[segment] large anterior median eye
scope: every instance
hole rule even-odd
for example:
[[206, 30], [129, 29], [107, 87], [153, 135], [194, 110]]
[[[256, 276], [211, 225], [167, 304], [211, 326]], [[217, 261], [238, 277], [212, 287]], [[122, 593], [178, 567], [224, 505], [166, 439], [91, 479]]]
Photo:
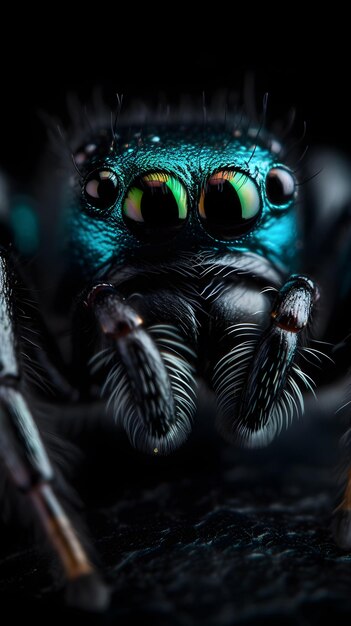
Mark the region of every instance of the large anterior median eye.
[[164, 172], [156, 172], [141, 177], [134, 181], [124, 200], [122, 209], [125, 222], [129, 229], [137, 236], [150, 239], [160, 239], [164, 236], [170, 236], [176, 233], [185, 222], [188, 212], [186, 191], [178, 179]]
[[117, 178], [113, 171], [104, 169], [98, 170], [91, 173], [86, 180], [83, 189], [83, 193], [88, 203], [97, 209], [104, 210], [111, 208], [115, 203], [118, 196], [118, 187]]
[[207, 231], [216, 238], [229, 240], [245, 234], [253, 227], [259, 216], [261, 207], [261, 200], [258, 188], [252, 179], [242, 172], [231, 170], [223, 170], [215, 173], [208, 179], [200, 197], [199, 208], [199, 214], [203, 224]]

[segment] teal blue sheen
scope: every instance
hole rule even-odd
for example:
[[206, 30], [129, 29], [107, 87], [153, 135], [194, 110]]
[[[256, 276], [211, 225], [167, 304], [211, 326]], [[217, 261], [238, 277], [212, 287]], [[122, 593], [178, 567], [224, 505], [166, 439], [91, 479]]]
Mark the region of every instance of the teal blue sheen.
[[10, 212], [10, 224], [13, 235], [15, 247], [18, 252], [26, 256], [34, 254], [38, 251], [39, 243], [39, 222], [37, 213], [25, 197], [20, 197], [15, 199]]
[[[67, 209], [62, 212], [64, 223], [64, 253], [70, 255], [70, 262], [84, 277], [98, 273], [100, 268], [112, 259], [118, 265], [126, 263], [136, 255], [162, 252], [170, 250], [179, 254], [183, 251], [224, 250], [257, 252], [287, 271], [294, 271], [296, 267], [298, 232], [294, 202], [284, 207], [272, 207], [265, 196], [265, 178], [268, 171], [280, 164], [275, 156], [265, 147], [258, 145], [253, 153], [252, 142], [232, 138], [226, 133], [206, 130], [210, 135], [204, 138], [203, 133], [187, 130], [182, 131], [155, 129], [154, 135], [161, 139], [153, 142], [153, 133], [148, 133], [140, 146], [140, 139], [128, 144], [116, 145], [114, 151], [104, 158], [92, 159], [85, 167], [86, 176], [97, 168], [104, 167], [114, 170], [119, 181], [120, 193], [115, 205], [112, 209], [104, 211], [90, 207], [83, 195], [78, 180], [74, 189], [67, 192]], [[154, 171], [168, 172], [180, 179], [188, 192], [189, 220], [172, 241], [163, 241], [158, 245], [139, 241], [130, 233], [123, 220], [122, 213], [123, 199], [135, 178]], [[198, 204], [201, 190], [208, 177], [216, 171], [230, 168], [241, 170], [251, 177], [259, 187], [262, 203], [261, 217], [250, 233], [230, 242], [213, 239], [201, 225], [198, 215]]]

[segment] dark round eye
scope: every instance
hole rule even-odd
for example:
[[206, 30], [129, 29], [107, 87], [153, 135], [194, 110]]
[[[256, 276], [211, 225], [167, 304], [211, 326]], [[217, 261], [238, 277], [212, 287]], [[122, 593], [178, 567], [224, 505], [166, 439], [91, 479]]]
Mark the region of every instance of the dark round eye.
[[258, 188], [252, 179], [242, 172], [231, 170], [225, 170], [214, 173], [208, 180], [201, 194], [199, 205], [199, 214], [203, 224], [207, 231], [214, 236], [221, 239], [232, 239], [244, 234], [252, 228], [260, 215], [261, 200]]
[[98, 209], [102, 210], [111, 208], [115, 204], [118, 194], [118, 184], [116, 175], [110, 170], [102, 169], [104, 170], [97, 170], [90, 174], [85, 183], [83, 190], [85, 198], [89, 204]]
[[268, 200], [274, 205], [280, 206], [288, 203], [293, 199], [295, 192], [295, 180], [291, 172], [281, 167], [274, 167], [268, 173], [266, 179], [266, 192]]
[[136, 236], [157, 239], [163, 236], [170, 236], [178, 231], [185, 222], [188, 212], [186, 191], [178, 179], [166, 173], [157, 172], [143, 176], [134, 181], [124, 200], [122, 210], [125, 223]]

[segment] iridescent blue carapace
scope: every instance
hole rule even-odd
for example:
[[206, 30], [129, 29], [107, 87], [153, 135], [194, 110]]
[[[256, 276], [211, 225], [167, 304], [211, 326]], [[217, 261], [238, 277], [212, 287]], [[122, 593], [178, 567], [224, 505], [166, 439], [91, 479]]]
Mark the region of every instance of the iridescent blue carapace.
[[82, 176], [65, 193], [65, 209], [62, 213], [65, 251], [70, 255], [72, 266], [84, 274], [94, 274], [113, 260], [114, 264], [124, 264], [132, 258], [172, 254], [183, 252], [250, 251], [265, 257], [280, 267], [294, 271], [298, 231], [295, 209], [296, 188], [293, 174], [280, 161], [275, 148], [238, 131], [229, 132], [220, 127], [205, 129], [188, 126], [178, 126], [145, 128], [142, 133], [136, 128], [124, 129], [104, 151], [97, 145], [85, 153], [85, 158], [80, 157], [79, 168]]

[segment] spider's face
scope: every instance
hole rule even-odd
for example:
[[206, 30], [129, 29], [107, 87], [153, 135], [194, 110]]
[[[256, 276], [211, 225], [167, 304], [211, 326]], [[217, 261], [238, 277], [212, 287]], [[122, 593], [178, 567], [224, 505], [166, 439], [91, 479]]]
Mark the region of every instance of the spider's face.
[[[116, 417], [125, 427], [133, 444], [144, 450], [165, 453], [180, 445], [189, 434], [195, 409], [196, 375], [202, 376], [217, 395], [219, 429], [230, 439], [250, 446], [267, 444], [280, 429], [282, 409], [277, 404], [277, 377], [267, 392], [263, 384], [259, 411], [252, 416], [249, 402], [244, 398], [249, 373], [248, 364], [259, 336], [269, 323], [273, 297], [284, 280], [283, 275], [295, 268], [298, 244], [298, 229], [296, 207], [296, 182], [293, 174], [279, 159], [273, 145], [256, 144], [257, 132], [244, 136], [214, 126], [211, 132], [198, 127], [159, 127], [141, 134], [133, 128], [122, 131], [111, 146], [111, 138], [87, 144], [74, 154], [80, 176], [75, 176], [62, 216], [66, 234], [64, 260], [67, 280], [62, 282], [66, 292], [72, 274], [89, 294], [85, 299], [88, 311], [93, 311], [103, 331], [104, 341], [81, 349], [84, 365], [94, 363], [92, 372], [96, 389], [101, 385], [102, 393], [110, 392], [109, 406], [113, 406]], [[108, 370], [115, 355], [108, 354], [111, 338], [116, 344], [120, 360], [111, 374]], [[274, 350], [290, 366], [295, 348], [286, 357], [287, 341]], [[94, 362], [94, 354], [102, 348], [103, 361]], [[233, 379], [237, 390], [232, 394]]]
[[76, 161], [82, 173], [82, 181], [75, 181], [69, 201], [69, 218], [66, 213], [67, 236], [73, 264], [84, 274], [88, 275], [113, 262], [120, 265], [136, 259], [159, 258], [184, 252], [221, 252], [234, 251], [258, 253], [281, 267], [292, 267], [296, 253], [297, 229], [295, 210], [296, 188], [294, 176], [268, 148], [254, 144], [253, 138], [242, 139], [219, 130], [203, 140], [202, 129], [151, 130], [141, 137], [139, 132], [128, 131], [129, 140], [120, 136], [112, 149], [90, 144], [76, 153]]

